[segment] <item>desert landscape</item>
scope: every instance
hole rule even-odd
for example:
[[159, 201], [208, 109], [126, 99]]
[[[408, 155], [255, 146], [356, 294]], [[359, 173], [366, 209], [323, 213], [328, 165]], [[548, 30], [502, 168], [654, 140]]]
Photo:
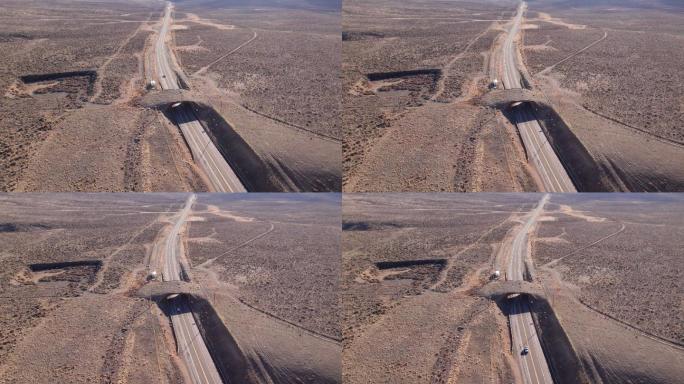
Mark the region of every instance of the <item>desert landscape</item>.
[[[680, 66], [682, 7], [672, 1], [573, 1], [557, 0], [481, 2], [461, 1], [453, 3], [423, 1], [393, 2], [379, 0], [368, 2], [346, 1], [343, 8], [343, 72], [344, 190], [351, 192], [410, 191], [566, 191], [551, 189], [543, 182], [544, 174], [532, 161], [539, 149], [526, 143], [515, 116], [519, 102], [529, 109], [530, 119], [536, 119], [553, 155], [561, 162], [577, 191], [680, 191], [684, 188], [682, 122]], [[524, 16], [512, 36], [514, 53], [510, 55], [521, 78], [521, 92], [513, 92], [503, 79], [508, 67], [506, 45], [518, 11]]]
[[[105, 1], [7, 1], [0, 2], [0, 47], [5, 53], [0, 83], [0, 166], [7, 171], [0, 176], [0, 191], [221, 191], [202, 162], [203, 153], [192, 152], [192, 140], [182, 128], [187, 121], [174, 115], [171, 106], [179, 102], [201, 123], [200, 128], [249, 191], [339, 191], [341, 183], [339, 109], [336, 93], [339, 67], [339, 6], [329, 2], [284, 2], [180, 1], [176, 3], [147, 0]], [[167, 74], [160, 69], [159, 57], [178, 79], [184, 92], [169, 93]], [[303, 26], [303, 19], [316, 21]], [[170, 19], [164, 18], [168, 7]]]
[[[351, 383], [382, 382], [409, 383], [494, 382], [551, 382], [520, 370], [533, 351], [521, 353], [509, 328], [516, 314], [511, 307], [514, 300], [530, 300], [530, 325], [540, 338], [541, 354], [555, 383], [672, 383], [681, 378], [684, 353], [681, 300], [677, 293], [681, 288], [681, 240], [672, 235], [681, 231], [683, 195], [615, 194], [428, 194], [350, 194], [343, 197], [342, 283], [343, 381]], [[521, 249], [523, 280], [511, 279], [509, 266], [516, 249]]]
[[[0, 196], [0, 258], [4, 267], [0, 276], [0, 379], [2, 383], [106, 382], [217, 383], [341, 383], [341, 334], [338, 310], [338, 294], [340, 223], [340, 194], [216, 194], [125, 194], [7, 194]], [[180, 317], [188, 315], [190, 331], [177, 328]], [[186, 351], [202, 347], [208, 351], [207, 356]], [[174, 278], [174, 270], [180, 270], [180, 278]], [[185, 345], [188, 331], [192, 341]]]

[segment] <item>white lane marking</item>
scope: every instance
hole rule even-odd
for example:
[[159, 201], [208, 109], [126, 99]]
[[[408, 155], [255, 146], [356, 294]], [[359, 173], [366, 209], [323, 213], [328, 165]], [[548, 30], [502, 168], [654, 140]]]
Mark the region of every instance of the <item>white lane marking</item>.
[[[231, 192], [233, 191], [230, 184], [226, 180], [218, 169], [218, 167], [214, 160], [210, 157], [212, 164], [210, 164], [205, 154], [206, 150], [210, 151], [215, 148], [211, 146], [207, 146], [205, 151], [201, 151], [198, 160], [204, 163], [208, 169], [211, 173], [212, 178], [214, 182], [219, 188], [219, 192], [224, 192], [226, 191]], [[202, 148], [204, 146], [195, 135], [193, 128], [196, 128], [189, 123], [196, 123], [197, 122], [193, 121], [188, 123], [183, 123], [186, 127], [186, 131], [194, 146], [198, 148]], [[217, 171], [220, 178], [216, 177]], [[225, 184], [227, 188], [224, 188], [224, 184]], [[186, 125], [190, 125], [189, 127]]]
[[186, 346], [187, 352], [190, 358], [193, 363], [192, 365], [199, 366], [198, 372], [201, 371], [201, 375], [204, 380], [197, 381], [198, 384], [210, 382], [202, 364], [201, 365], [202, 360], [199, 355], [194, 342], [194, 336], [187, 321], [188, 312], [186, 311], [179, 315], [179, 320], [180, 326], [183, 330], [187, 334], [189, 341], [186, 341]]
[[[186, 359], [192, 362], [193, 361], [187, 349], [182, 347], [187, 344], [186, 336], [182, 329], [180, 322], [179, 314], [173, 314], [172, 317], [172, 322], [176, 331], [177, 336], [179, 340], [178, 348], [180, 353], [185, 356]], [[189, 367], [191, 376], [194, 382], [199, 383], [199, 374], [196, 369], [195, 364], [186, 364], [190, 366]]]
[[[199, 152], [199, 161], [205, 164], [208, 169], [212, 174], [210, 177], [217, 188], [218, 192], [246, 192], [244, 186], [238, 181], [234, 183], [229, 180], [240, 180], [239, 179], [213, 144], [207, 147], [209, 154], [204, 151]], [[162, 75], [167, 75], [159, 80], [163, 89], [179, 89], [177, 82], [172, 76], [173, 72], [170, 67], [166, 53], [165, 39], [167, 34], [171, 8], [167, 6], [165, 16], [157, 43], [157, 58], [159, 70]], [[192, 126], [187, 130], [193, 135], [192, 139], [194, 143], [200, 143], [198, 148], [202, 148], [202, 140], [196, 136], [192, 127], [193, 123], [199, 124], [195, 119], [191, 119], [184, 112], [176, 113], [182, 116], [185, 123]], [[230, 177], [226, 178], [222, 172], [230, 173]], [[218, 162], [216, 158], [220, 158], [224, 162]], [[200, 124], [201, 131], [205, 133], [203, 128]]]
[[[514, 310], [518, 313], [513, 316], [513, 321], [515, 325], [516, 332], [518, 336], [518, 346], [517, 350], [521, 350], [523, 345], [522, 341], [523, 341], [522, 335], [520, 329], [520, 325], [518, 321], [519, 311], [517, 307], [517, 300], [514, 306]], [[523, 373], [527, 373], [527, 378], [526, 382], [531, 382], [531, 377], [528, 364], [522, 356], [518, 354], [518, 358], [521, 366], [524, 368]]]
[[[555, 187], [560, 185], [555, 175], [554, 171], [546, 155], [545, 146], [539, 142], [537, 135], [534, 133], [535, 127], [530, 128], [528, 124], [531, 120], [529, 120], [522, 124], [527, 132], [526, 136], [530, 139], [530, 143], [536, 150], [534, 151], [538, 154], [539, 166], [542, 172], [542, 173], [546, 175], [549, 182], [546, 187], [549, 187], [549, 192], [556, 192], [560, 191]], [[529, 115], [523, 116], [523, 120], [529, 118]], [[553, 180], [550, 178], [553, 177]], [[562, 188], [560, 188], [561, 192]]]
[[[524, 315], [522, 311], [523, 310], [522, 305], [518, 299], [518, 304], [520, 320], [525, 339], [525, 345], [531, 341], [531, 337], [528, 335], [527, 328], [526, 320]], [[528, 347], [528, 353], [526, 356], [531, 360], [532, 370], [533, 371], [535, 380], [534, 381], [535, 383], [539, 383], [539, 378], [537, 372], [536, 363], [534, 357], [529, 353], [534, 349]]]
[[[560, 166], [559, 172], [562, 169], [564, 172], [564, 169], [558, 160], [555, 168], [551, 165], [552, 161], [548, 158], [546, 149], [553, 151], [548, 140], [544, 140], [544, 143], [541, 142], [537, 134], [537, 127], [541, 131], [541, 126], [537, 123], [529, 123], [532, 132], [531, 135], [532, 139], [540, 150], [544, 161], [545, 161], [548, 168], [544, 168], [553, 178], [556, 183], [555, 183], [558, 187], [557, 191], [552, 183], [551, 187], [553, 189], [549, 192], [563, 192], [563, 185], [556, 176], [555, 169]], [[532, 120], [533, 116], [528, 115], [530, 114], [525, 113], [524, 119], [528, 120], [528, 123], [533, 121], [536, 122], [536, 120]]]

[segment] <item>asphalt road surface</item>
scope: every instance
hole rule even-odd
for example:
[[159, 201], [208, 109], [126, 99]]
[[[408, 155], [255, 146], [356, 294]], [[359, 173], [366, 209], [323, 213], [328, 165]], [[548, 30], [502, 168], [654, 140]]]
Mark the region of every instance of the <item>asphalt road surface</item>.
[[[549, 142], [541, 127], [529, 106], [524, 104], [513, 107], [512, 113], [514, 121], [519, 131], [530, 160], [539, 174], [545, 190], [549, 192], [576, 192], [576, 189], [566, 171]], [[523, 1], [519, 7], [503, 46], [502, 56], [503, 60], [503, 72], [502, 81], [505, 89], [522, 89], [520, 73], [518, 69], [516, 45], [514, 43], [515, 38], [519, 32], [526, 5]]]
[[[170, 300], [171, 309], [170, 314], [173, 329], [176, 337], [178, 352], [183, 359], [193, 383], [198, 384], [222, 384], [222, 380], [200, 333], [187, 300], [184, 296], [178, 296]], [[163, 268], [162, 277], [163, 281], [182, 281], [182, 274], [179, 259], [181, 243], [179, 235], [193, 204], [197, 196], [193, 194], [188, 198], [183, 209], [179, 214], [169, 234], [164, 240]]]
[[[246, 192], [245, 187], [223, 157], [189, 107], [182, 105], [172, 108], [172, 114], [180, 128], [191, 150], [193, 157], [207, 176], [213, 189], [218, 192]], [[167, 3], [162, 26], [156, 44], [156, 54], [157, 68], [159, 76], [159, 84], [162, 89], [180, 89], [175, 72], [171, 68], [171, 64], [165, 44], [171, 20], [172, 5]]]
[[[518, 362], [524, 383], [538, 384], [543, 383], [554, 384], [551, 376], [530, 311], [529, 302], [521, 296], [512, 299], [509, 309], [509, 319], [513, 345], [514, 356]], [[523, 280], [524, 266], [528, 245], [528, 236], [549, 198], [548, 193], [542, 197], [534, 210], [530, 212], [526, 221], [521, 229], [516, 233], [512, 244], [506, 276], [506, 280]], [[529, 351], [526, 355], [522, 353], [523, 347], [528, 347]]]

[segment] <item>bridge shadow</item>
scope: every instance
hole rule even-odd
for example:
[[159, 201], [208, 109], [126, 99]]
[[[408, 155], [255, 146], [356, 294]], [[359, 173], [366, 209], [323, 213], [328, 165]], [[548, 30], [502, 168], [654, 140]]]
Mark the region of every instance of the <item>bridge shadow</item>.
[[223, 382], [228, 383], [234, 383], [256, 384], [260, 382], [251, 368], [248, 361], [235, 340], [221, 319], [207, 300], [187, 294], [174, 294], [162, 299], [154, 300], [164, 314], [170, 318], [174, 315], [189, 314], [191, 315], [200, 332], [192, 342], [200, 342], [200, 337], [207, 348]]
[[502, 109], [502, 114], [513, 124], [517, 124], [529, 122], [537, 120], [533, 110], [530, 102], [514, 102], [507, 107]]
[[178, 315], [191, 312], [188, 302], [187, 295], [183, 294], [173, 294], [167, 296], [163, 298], [157, 298], [155, 301], [160, 309], [165, 315], [169, 317], [173, 315]]
[[519, 294], [513, 293], [499, 298], [495, 300], [496, 305], [505, 316], [517, 315], [529, 312], [529, 310], [523, 310], [523, 308], [530, 308], [530, 305], [520, 305], [516, 307], [514, 304], [517, 302], [524, 303], [522, 302], [529, 303], [531, 297], [526, 294]]
[[197, 120], [192, 111], [188, 105], [183, 103], [175, 107], [171, 106], [163, 110], [165, 117], [177, 125], [184, 124]]
[[[510, 294], [495, 301], [502, 313], [507, 316], [530, 313], [539, 336], [542, 349], [555, 384], [581, 384], [589, 382], [587, 378], [587, 373], [562, 326], [555, 314], [550, 304], [546, 299], [522, 293], [523, 294]], [[517, 301], [524, 305], [514, 305]], [[512, 335], [509, 334], [511, 344], [512, 346]]]

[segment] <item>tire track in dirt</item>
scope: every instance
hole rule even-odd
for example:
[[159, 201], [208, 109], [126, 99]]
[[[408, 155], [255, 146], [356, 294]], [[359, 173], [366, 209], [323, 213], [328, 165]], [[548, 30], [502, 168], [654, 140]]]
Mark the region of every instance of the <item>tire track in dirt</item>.
[[617, 124], [622, 127], [645, 135], [650, 138], [657, 140], [661, 142], [675, 146], [679, 148], [684, 148], [684, 142], [679, 141], [667, 138], [637, 127], [628, 124], [609, 116], [596, 111], [585, 106], [581, 105], [584, 110], [599, 117], [610, 121]]
[[155, 224], [160, 222], [161, 215], [151, 220], [151, 221], [135, 233], [133, 235], [128, 241], [119, 247], [113, 252], [107, 256], [102, 260], [102, 267], [97, 273], [97, 277], [95, 282], [88, 290], [88, 292], [94, 292], [103, 282], [104, 276], [109, 266], [111, 259], [118, 254], [127, 248], [138, 237]]
[[454, 255], [448, 258], [446, 267], [440, 271], [440, 276], [436, 282], [428, 289], [432, 290], [436, 290], [439, 286], [445, 282], [448, 277], [449, 272], [453, 266], [456, 259], [462, 254], [476, 246], [481, 244], [480, 243], [483, 239], [495, 230], [511, 220], [515, 217], [517, 213], [513, 213], [500, 222], [489, 228], [474, 242], [470, 244], [466, 247], [462, 249]]
[[239, 50], [250, 43], [255, 40], [258, 36], [257, 32], [253, 30], [253, 36], [248, 40], [244, 42], [237, 47], [216, 59], [205, 66], [201, 68], [191, 75], [194, 76], [205, 72], [212, 66], [220, 61], [224, 59], [228, 56]]
[[124, 40], [113, 54], [107, 58], [103, 64], [97, 70], [98, 74], [94, 86], [95, 91], [91, 97], [89, 98], [89, 102], [92, 102], [98, 99], [101, 94], [102, 90], [102, 85], [101, 87], [102, 80], [105, 76], [106, 70], [109, 65], [114, 59], [118, 58], [122, 51], [128, 44], [147, 24], [151, 19], [154, 12], [150, 12], [147, 18], [144, 22], [140, 22], [140, 25], [128, 36]]
[[471, 47], [483, 36], [490, 31], [493, 27], [497, 25], [498, 21], [493, 22], [486, 28], [472, 39], [471, 39], [463, 50], [452, 58], [442, 69], [442, 74], [439, 79], [437, 86], [437, 90], [434, 95], [430, 99], [432, 102], [442, 95], [445, 90], [446, 79], [449, 75], [449, 72], [452, 66], [466, 54], [469, 53]]
[[196, 267], [201, 268], [206, 268], [216, 260], [219, 258], [223, 257], [234, 251], [252, 243], [253, 242], [262, 238], [270, 233], [275, 229], [275, 225], [271, 222], [269, 222], [270, 228], [264, 232], [259, 234], [240, 244], [213, 258], [207, 260], [201, 264]]
[[589, 44], [573, 53], [561, 60], [543, 69], [543, 70], [537, 73], [541, 74], [545, 74], [552, 70], [555, 67], [567, 61], [596, 45], [606, 39], [608, 35], [607, 31], [604, 31], [604, 35], [597, 40]]
[[580, 303], [590, 310], [594, 312], [634, 331], [635, 331], [645, 337], [669, 347], [680, 351], [684, 351], [684, 344], [679, 343], [674, 340], [669, 339], [652, 333], [648, 331], [641, 329], [625, 321], [619, 319], [611, 315], [596, 308], [585, 302], [581, 299], [578, 299], [579, 303]]
[[562, 256], [547, 263], [542, 265], [541, 267], [552, 267], [559, 262], [567, 257], [571, 256], [583, 250], [593, 246], [607, 239], [617, 235], [621, 233], [626, 229], [626, 225], [623, 223], [621, 223], [621, 228], [618, 230], [595, 241], [580, 247], [573, 251]]
[[[445, 337], [445, 343], [439, 352], [436, 360], [432, 368], [431, 377], [431, 383], [438, 384], [453, 384], [457, 382], [457, 379], [461, 371], [461, 367], [457, 363], [457, 359], [462, 356], [465, 356], [470, 343], [472, 332], [469, 327], [461, 330], [457, 329]], [[462, 324], [468, 326], [490, 309], [487, 306], [479, 307], [481, 303], [473, 302], [468, 305], [468, 308], [462, 319]], [[455, 344], [457, 345], [455, 352], [450, 351], [451, 346]], [[461, 334], [462, 330], [466, 331]]]

